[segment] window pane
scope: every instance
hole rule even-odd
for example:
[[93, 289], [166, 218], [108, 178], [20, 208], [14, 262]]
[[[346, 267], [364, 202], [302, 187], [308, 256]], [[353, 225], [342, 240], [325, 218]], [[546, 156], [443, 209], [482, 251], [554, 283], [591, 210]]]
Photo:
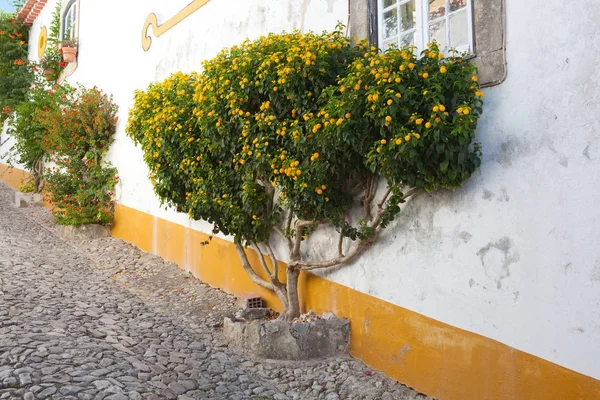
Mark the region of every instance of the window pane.
[[469, 40], [468, 35], [468, 16], [466, 9], [450, 16], [450, 47], [456, 47], [461, 45], [468, 44]]
[[383, 50], [385, 50], [393, 46], [397, 47], [397, 38], [394, 38], [388, 41], [385, 41], [383, 44]]
[[384, 8], [386, 8], [396, 3], [396, 0], [384, 0]]
[[446, 24], [444, 19], [440, 21], [429, 25], [429, 34], [430, 36], [429, 41], [435, 41], [439, 44], [440, 50], [444, 50], [447, 46], [446, 41], [446, 31], [445, 26]]
[[450, 0], [450, 12], [453, 12], [462, 8], [466, 7], [467, 3], [467, 0]]
[[397, 35], [398, 31], [398, 18], [397, 9], [393, 9], [383, 14], [384, 24], [384, 38], [389, 38], [389, 37]]
[[446, 13], [446, 0], [429, 0], [429, 19], [432, 20], [445, 15]]
[[401, 28], [403, 31], [411, 29], [415, 26], [416, 22], [415, 4], [415, 0], [413, 0], [401, 5], [400, 6], [401, 18], [402, 22], [402, 26]]
[[403, 36], [401, 36], [400, 40], [399, 47], [408, 47], [414, 44], [414, 36], [415, 36], [414, 32]]

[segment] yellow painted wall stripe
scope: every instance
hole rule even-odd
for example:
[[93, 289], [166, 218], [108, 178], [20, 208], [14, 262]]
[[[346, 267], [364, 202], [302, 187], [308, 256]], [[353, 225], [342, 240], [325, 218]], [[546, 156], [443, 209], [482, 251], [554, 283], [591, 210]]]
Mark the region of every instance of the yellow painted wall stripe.
[[2, 181], [15, 190], [18, 190], [19, 186], [23, 183], [30, 177], [29, 173], [23, 170], [16, 168], [14, 168], [0, 162], [0, 180]]
[[[350, 319], [352, 333], [351, 354], [405, 384], [431, 396], [445, 400], [541, 400], [600, 399], [600, 381], [565, 368], [480, 335], [460, 329], [311, 274], [302, 274], [300, 281], [301, 302], [305, 310], [312, 309], [319, 313], [329, 311]], [[272, 308], [281, 309], [275, 296], [252, 283], [242, 268], [232, 243], [215, 237], [208, 245], [200, 244], [208, 239], [208, 235], [122, 205], [117, 205], [113, 235], [136, 245], [145, 251], [152, 252], [187, 269], [204, 282], [234, 294], [251, 291], [259, 293]], [[0, 163], [0, 179], [19, 184], [21, 176], [3, 174]]]

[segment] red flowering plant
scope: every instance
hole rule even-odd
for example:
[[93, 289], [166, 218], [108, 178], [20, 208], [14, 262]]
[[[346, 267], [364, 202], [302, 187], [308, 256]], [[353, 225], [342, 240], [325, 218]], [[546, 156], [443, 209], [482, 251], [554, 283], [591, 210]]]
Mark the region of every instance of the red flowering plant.
[[39, 65], [44, 75], [48, 81], [53, 82], [57, 81], [63, 69], [66, 67], [67, 63], [61, 59], [62, 57], [58, 50], [54, 48], [48, 48], [44, 56], [39, 60]]
[[27, 59], [28, 51], [27, 52], [28, 33], [27, 29], [23, 26], [22, 22], [14, 18], [12, 14], [0, 13], [0, 123], [2, 123], [14, 109], [16, 105], [23, 101], [30, 86], [33, 79], [33, 71]]
[[42, 146], [56, 167], [46, 169], [45, 175], [48, 200], [53, 204], [53, 214], [57, 223], [63, 225], [78, 225], [94, 223], [105, 225], [111, 225], [114, 214], [114, 204], [112, 199], [115, 186], [119, 179], [115, 168], [103, 159], [114, 139], [117, 119], [117, 108], [112, 99], [97, 88], [87, 89], [83, 86], [60, 93], [62, 106], [55, 108], [48, 108], [41, 116], [40, 122], [45, 128], [47, 134]]

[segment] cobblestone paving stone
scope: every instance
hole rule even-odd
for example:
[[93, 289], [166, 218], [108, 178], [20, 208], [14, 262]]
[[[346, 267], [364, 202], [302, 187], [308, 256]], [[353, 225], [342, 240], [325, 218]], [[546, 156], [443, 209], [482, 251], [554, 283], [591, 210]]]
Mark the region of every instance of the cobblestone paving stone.
[[176, 266], [120, 240], [111, 238], [82, 242], [69, 242], [57, 237], [48, 209], [40, 208], [16, 209], [11, 207], [13, 191], [0, 182], [0, 399], [329, 399], [428, 399], [422, 395], [366, 367], [362, 362], [346, 357], [308, 362], [280, 362], [250, 359], [227, 348], [219, 328], [225, 315], [231, 315], [236, 309], [234, 297], [203, 284]]

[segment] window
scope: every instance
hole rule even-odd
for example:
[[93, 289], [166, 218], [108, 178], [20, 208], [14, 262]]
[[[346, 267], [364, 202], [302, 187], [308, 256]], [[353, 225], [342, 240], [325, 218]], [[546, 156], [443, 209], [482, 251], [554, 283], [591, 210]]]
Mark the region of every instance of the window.
[[400, 47], [415, 45], [418, 51], [422, 50], [427, 42], [436, 41], [443, 52], [448, 53], [450, 49], [454, 48], [460, 52], [473, 52], [473, 32], [471, 0], [378, 0], [379, 44], [384, 49], [392, 45]]
[[473, 61], [478, 68], [481, 87], [497, 85], [504, 81], [507, 75], [505, 32], [506, 26], [505, 0], [349, 0], [349, 32], [351, 36], [366, 39], [383, 49], [395, 42], [398, 46], [414, 44], [420, 51], [428, 41], [435, 40], [447, 51], [453, 47], [462, 52], [471, 53]]
[[61, 14], [61, 40], [75, 39], [77, 35], [77, 0], [71, 0], [63, 10], [64, 10]]

